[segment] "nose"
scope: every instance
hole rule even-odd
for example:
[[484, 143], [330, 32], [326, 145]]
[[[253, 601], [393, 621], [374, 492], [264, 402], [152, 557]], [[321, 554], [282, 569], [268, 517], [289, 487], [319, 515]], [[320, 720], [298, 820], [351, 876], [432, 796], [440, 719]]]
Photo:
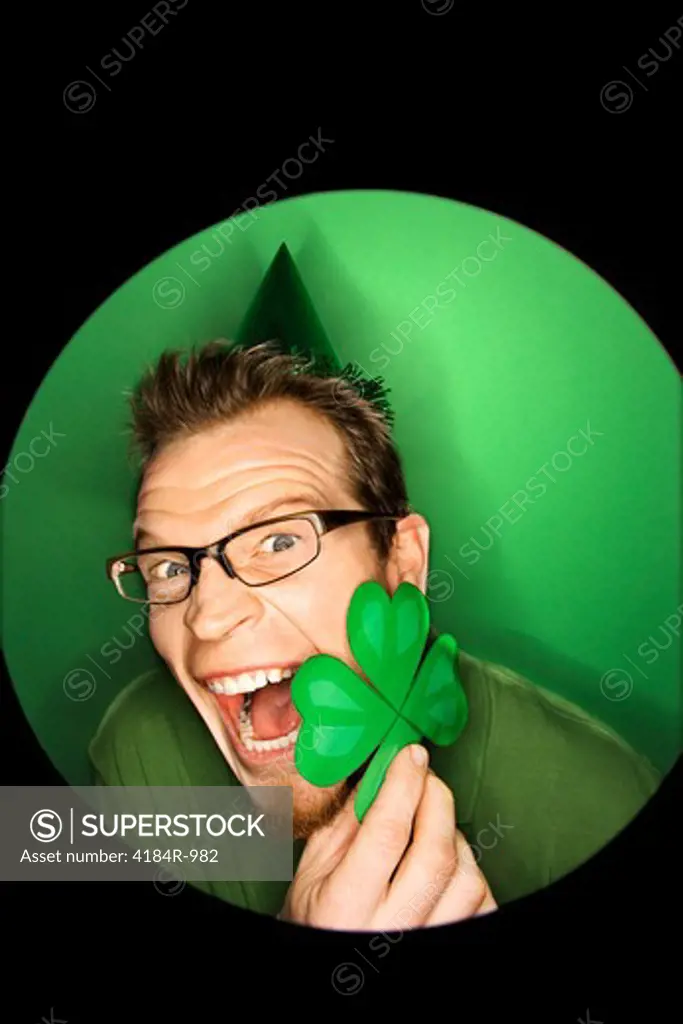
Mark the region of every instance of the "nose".
[[248, 587], [239, 580], [230, 578], [220, 564], [212, 558], [204, 558], [201, 563], [199, 578], [188, 598], [184, 619], [186, 625], [198, 640], [213, 641], [228, 638], [239, 629], [253, 628], [263, 613], [263, 605], [254, 589]]

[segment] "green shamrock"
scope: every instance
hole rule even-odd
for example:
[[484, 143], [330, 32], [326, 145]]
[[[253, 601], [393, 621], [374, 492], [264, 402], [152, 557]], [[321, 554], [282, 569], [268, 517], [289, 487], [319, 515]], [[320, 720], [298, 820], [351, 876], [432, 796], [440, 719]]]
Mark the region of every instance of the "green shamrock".
[[313, 784], [324, 788], [345, 779], [376, 752], [364, 775], [355, 800], [356, 817], [361, 822], [381, 786], [391, 761], [403, 747], [426, 736], [437, 745], [453, 744], [466, 725], [468, 714], [467, 700], [456, 670], [457, 643], [451, 635], [440, 634], [420, 664], [429, 632], [429, 611], [426, 598], [418, 588], [407, 582], [400, 584], [392, 599], [378, 582], [368, 580], [356, 589], [347, 612], [347, 633], [352, 654], [368, 680], [362, 678], [341, 660], [326, 654], [312, 656], [296, 671], [291, 688], [292, 700], [302, 718], [294, 760], [301, 775]]

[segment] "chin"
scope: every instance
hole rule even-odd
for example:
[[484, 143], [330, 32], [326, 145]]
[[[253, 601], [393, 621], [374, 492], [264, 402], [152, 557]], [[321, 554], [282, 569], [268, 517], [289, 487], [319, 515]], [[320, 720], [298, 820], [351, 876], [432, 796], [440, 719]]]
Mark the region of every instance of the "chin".
[[351, 786], [347, 779], [331, 787], [322, 789], [314, 787], [297, 775], [297, 781], [293, 786], [293, 839], [307, 839], [319, 829], [331, 823], [343, 807], [348, 797]]
[[350, 779], [328, 787], [316, 787], [300, 776], [291, 758], [283, 757], [278, 761], [271, 762], [267, 767], [267, 771], [262, 771], [256, 774], [242, 768], [238, 775], [240, 781], [243, 785], [251, 787], [272, 787], [287, 786], [292, 789], [293, 839], [307, 839], [316, 831], [331, 822], [343, 807], [351, 787]]

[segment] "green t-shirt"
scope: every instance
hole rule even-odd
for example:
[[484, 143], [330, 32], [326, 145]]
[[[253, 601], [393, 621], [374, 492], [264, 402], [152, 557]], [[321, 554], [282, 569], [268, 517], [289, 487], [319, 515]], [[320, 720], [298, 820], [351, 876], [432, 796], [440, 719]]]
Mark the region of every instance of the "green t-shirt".
[[[539, 890], [578, 867], [615, 837], [636, 815], [656, 791], [661, 780], [653, 766], [612, 731], [570, 703], [501, 666], [478, 660], [460, 651], [457, 665], [469, 704], [469, 722], [457, 742], [448, 748], [428, 744], [431, 766], [454, 793], [457, 824], [469, 843], [499, 905]], [[214, 786], [239, 784], [194, 706], [164, 667], [149, 672], [130, 683], [110, 705], [89, 748], [95, 783], [113, 786]], [[289, 882], [229, 882], [191, 883], [238, 906], [274, 916], [281, 910]], [[304, 842], [294, 842], [294, 866], [298, 863]]]

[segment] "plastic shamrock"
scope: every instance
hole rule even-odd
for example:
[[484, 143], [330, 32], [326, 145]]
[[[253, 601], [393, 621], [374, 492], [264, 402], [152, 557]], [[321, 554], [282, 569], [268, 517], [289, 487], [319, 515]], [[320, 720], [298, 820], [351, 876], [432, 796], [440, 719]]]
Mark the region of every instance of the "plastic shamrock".
[[313, 784], [324, 788], [348, 777], [376, 751], [364, 774], [355, 801], [356, 817], [361, 821], [378, 792], [393, 757], [407, 744], [418, 742], [424, 736], [439, 746], [454, 743], [466, 724], [468, 716], [467, 700], [456, 670], [457, 643], [451, 635], [440, 634], [422, 660], [429, 631], [429, 611], [426, 598], [418, 588], [407, 582], [400, 584], [392, 599], [378, 582], [369, 581], [359, 585], [352, 597], [347, 614], [347, 633], [352, 654], [367, 679], [362, 678], [341, 660], [326, 654], [312, 656], [298, 669], [291, 686], [292, 701], [303, 718], [295, 751], [295, 763], [301, 775]]

